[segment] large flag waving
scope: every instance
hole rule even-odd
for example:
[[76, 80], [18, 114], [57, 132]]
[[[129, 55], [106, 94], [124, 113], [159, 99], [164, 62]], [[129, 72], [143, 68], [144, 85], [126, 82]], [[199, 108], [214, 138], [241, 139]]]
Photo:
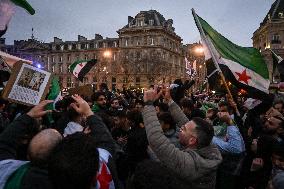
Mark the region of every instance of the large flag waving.
[[78, 60], [76, 61], [72, 64], [71, 64], [69, 68], [70, 70], [75, 76], [76, 77], [82, 82], [83, 82], [83, 79], [85, 76], [97, 62], [97, 60], [96, 59], [93, 59], [89, 60]]
[[272, 50], [271, 49], [273, 61], [273, 67], [277, 67], [278, 71], [280, 75], [280, 81], [283, 82], [284, 82], [284, 62], [283, 58], [279, 56]]
[[227, 81], [229, 81], [239, 89], [243, 89], [247, 92], [249, 96], [261, 98], [265, 98], [269, 93], [268, 89], [270, 84], [268, 70], [263, 58], [258, 50], [254, 48], [245, 47], [241, 47], [233, 43], [220, 34], [210, 26], [207, 22], [197, 15], [195, 13], [193, 9], [193, 15], [197, 26], [201, 34], [201, 37], [203, 41], [203, 45], [205, 49], [209, 50], [210, 54], [205, 55], [206, 60], [213, 58], [217, 65], [223, 73]]

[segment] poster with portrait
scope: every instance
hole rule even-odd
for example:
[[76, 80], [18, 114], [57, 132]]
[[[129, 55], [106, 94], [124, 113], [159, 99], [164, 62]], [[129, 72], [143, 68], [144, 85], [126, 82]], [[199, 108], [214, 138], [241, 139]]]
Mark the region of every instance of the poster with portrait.
[[36, 105], [42, 100], [44, 100], [46, 95], [48, 91], [51, 78], [51, 73], [28, 64], [21, 62], [17, 62], [12, 71], [12, 74], [4, 90], [3, 97], [10, 101], [19, 103], [27, 105]]

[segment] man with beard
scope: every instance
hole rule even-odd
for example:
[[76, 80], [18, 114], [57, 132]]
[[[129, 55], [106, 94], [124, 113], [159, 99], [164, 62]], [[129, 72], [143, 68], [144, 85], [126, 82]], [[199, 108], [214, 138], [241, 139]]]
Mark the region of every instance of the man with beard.
[[94, 104], [92, 108], [92, 111], [96, 113], [105, 113], [106, 109], [106, 105], [107, 101], [105, 94], [105, 93], [98, 91], [100, 92], [95, 92], [92, 97], [92, 98], [94, 102]]

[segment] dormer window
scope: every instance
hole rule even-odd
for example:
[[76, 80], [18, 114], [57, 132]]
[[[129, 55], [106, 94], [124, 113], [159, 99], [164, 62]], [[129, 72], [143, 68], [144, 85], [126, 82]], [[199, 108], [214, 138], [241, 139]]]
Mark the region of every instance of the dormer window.
[[283, 12], [279, 12], [278, 14], [279, 18], [283, 18]]
[[140, 27], [144, 25], [144, 20], [142, 19], [138, 19], [137, 22], [137, 26], [141, 26]]
[[149, 21], [149, 25], [153, 26], [154, 24], [154, 20], [150, 19]]

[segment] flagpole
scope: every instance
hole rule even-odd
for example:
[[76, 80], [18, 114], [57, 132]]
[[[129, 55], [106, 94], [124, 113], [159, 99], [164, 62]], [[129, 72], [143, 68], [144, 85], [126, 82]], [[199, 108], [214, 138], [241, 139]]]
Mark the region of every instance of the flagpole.
[[[230, 97], [235, 104], [233, 97], [229, 88], [227, 84], [224, 76], [219, 66], [218, 61], [214, 52], [213, 49], [212, 45], [208, 40], [202, 27], [196, 14], [194, 9], [192, 7], [192, 13], [194, 18], [196, 22], [196, 24], [200, 32], [201, 36], [206, 44], [207, 44], [208, 49], [212, 57], [214, 64], [217, 69], [220, 76], [224, 84], [229, 96], [229, 99]], [[239, 117], [240, 115], [239, 111], [236, 105], [236, 112]]]

